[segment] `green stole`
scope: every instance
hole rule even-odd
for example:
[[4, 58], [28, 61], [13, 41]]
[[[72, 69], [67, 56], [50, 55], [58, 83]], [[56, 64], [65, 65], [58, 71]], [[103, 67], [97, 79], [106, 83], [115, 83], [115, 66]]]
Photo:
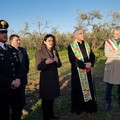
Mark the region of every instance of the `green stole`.
[[120, 50], [120, 46], [117, 45], [116, 40], [115, 41], [112, 37], [111, 39], [107, 40], [107, 43], [111, 46], [113, 50]]
[[[77, 68], [78, 72], [81, 85], [83, 95], [85, 103], [86, 102], [92, 100], [92, 96], [91, 95], [89, 84], [87, 76], [86, 69], [80, 69], [78, 66]], [[70, 44], [71, 47], [74, 53], [76, 58], [84, 62], [83, 56], [80, 49], [77, 41], [75, 40], [74, 42]], [[87, 53], [89, 59], [90, 51], [90, 47], [85, 41], [85, 46]]]

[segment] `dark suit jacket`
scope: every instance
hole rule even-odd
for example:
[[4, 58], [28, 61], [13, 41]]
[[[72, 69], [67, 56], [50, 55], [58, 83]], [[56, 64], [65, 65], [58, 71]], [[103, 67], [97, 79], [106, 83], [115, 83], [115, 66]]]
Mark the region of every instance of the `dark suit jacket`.
[[27, 74], [29, 71], [29, 60], [28, 55], [25, 48], [21, 47], [18, 48], [18, 53], [21, 65], [21, 69], [20, 74], [21, 72], [20, 77], [22, 84], [26, 85], [27, 83]]

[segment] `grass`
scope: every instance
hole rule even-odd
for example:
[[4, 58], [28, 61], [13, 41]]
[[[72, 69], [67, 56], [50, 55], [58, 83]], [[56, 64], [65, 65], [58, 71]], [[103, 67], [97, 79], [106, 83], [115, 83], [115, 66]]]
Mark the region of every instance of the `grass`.
[[[120, 111], [116, 104], [117, 96], [117, 87], [115, 86], [113, 87], [112, 98], [114, 102], [113, 101], [113, 106], [111, 110], [110, 111], [106, 111], [104, 108], [105, 101], [104, 97], [105, 91], [105, 83], [103, 82], [104, 68], [104, 64], [106, 60], [106, 58], [104, 55], [103, 51], [97, 51], [96, 53], [95, 51], [96, 60], [95, 65], [93, 70], [94, 76], [95, 85], [96, 89], [96, 96], [98, 107], [98, 111], [96, 115], [97, 119], [98, 120], [118, 120], [120, 119], [119, 116], [120, 115], [119, 111]], [[61, 120], [78, 120], [76, 119], [87, 120], [70, 113], [70, 75], [67, 77], [64, 76], [70, 73], [70, 64], [68, 58], [67, 50], [60, 50], [59, 53], [62, 63], [62, 67], [58, 69], [60, 78], [63, 76], [64, 81], [65, 82], [61, 84], [61, 96], [55, 100], [55, 111], [59, 113], [62, 117]], [[28, 75], [29, 81], [29, 83], [27, 87], [27, 101], [28, 105], [27, 106], [29, 111], [29, 115], [27, 116], [23, 116], [23, 120], [42, 120], [41, 109], [41, 101], [38, 96], [38, 91], [39, 83], [38, 85], [39, 79], [39, 72], [35, 70], [35, 60], [34, 55], [35, 57], [35, 51], [29, 51], [28, 54], [29, 54], [30, 62], [30, 71]]]

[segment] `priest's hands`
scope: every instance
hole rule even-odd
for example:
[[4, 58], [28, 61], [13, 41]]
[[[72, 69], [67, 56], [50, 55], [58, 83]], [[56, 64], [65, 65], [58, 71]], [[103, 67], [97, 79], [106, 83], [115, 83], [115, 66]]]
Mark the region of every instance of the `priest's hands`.
[[90, 62], [86, 62], [85, 65], [86, 68], [91, 68], [92, 64]]

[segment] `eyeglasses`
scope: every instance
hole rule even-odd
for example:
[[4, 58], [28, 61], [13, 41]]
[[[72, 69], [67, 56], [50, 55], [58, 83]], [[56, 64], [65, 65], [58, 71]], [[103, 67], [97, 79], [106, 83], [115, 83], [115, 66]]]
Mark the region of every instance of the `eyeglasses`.
[[6, 31], [0, 31], [1, 34], [7, 34], [9, 32], [5, 30]]

